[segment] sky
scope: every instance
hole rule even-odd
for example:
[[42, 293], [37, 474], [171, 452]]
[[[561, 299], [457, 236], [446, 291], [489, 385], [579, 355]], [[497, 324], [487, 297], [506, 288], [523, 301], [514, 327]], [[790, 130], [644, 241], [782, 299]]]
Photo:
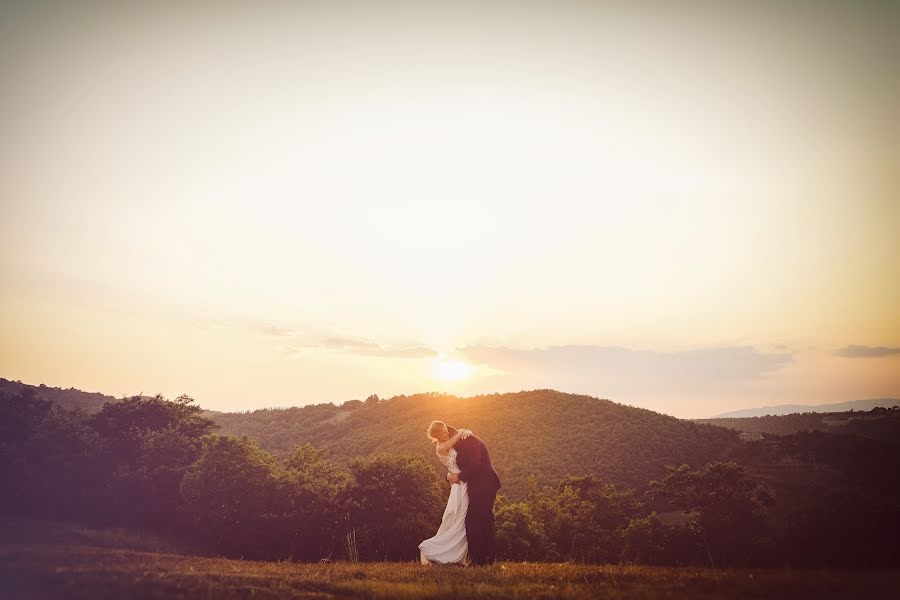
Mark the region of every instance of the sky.
[[900, 395], [900, 202], [900, 4], [891, 2], [817, 2], [508, 2], [1, 3], [0, 12], [0, 377], [122, 396], [136, 394], [191, 395], [205, 408], [233, 411], [439, 391], [463, 395], [548, 388], [600, 397], [681, 417], [704, 417], [739, 408], [786, 403], [813, 404]]

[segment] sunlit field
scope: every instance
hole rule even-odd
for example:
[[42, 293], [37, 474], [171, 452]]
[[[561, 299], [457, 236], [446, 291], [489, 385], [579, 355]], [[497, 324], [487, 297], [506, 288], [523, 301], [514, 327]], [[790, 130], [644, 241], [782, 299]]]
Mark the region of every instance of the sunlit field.
[[619, 565], [590, 566], [570, 564], [506, 563], [489, 567], [427, 567], [413, 563], [305, 563], [244, 561], [177, 553], [178, 548], [156, 537], [122, 531], [1, 517], [3, 537], [0, 543], [0, 593], [3, 598], [346, 598], [423, 598], [446, 599], [481, 598], [842, 598], [891, 597], [900, 581], [897, 571], [732, 569], [723, 570]]

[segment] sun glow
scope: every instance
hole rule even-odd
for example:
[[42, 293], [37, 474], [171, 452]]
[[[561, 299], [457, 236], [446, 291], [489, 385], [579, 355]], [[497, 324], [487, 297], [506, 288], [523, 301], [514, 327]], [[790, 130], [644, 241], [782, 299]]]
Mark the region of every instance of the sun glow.
[[431, 372], [436, 378], [447, 381], [458, 381], [469, 377], [474, 371], [473, 367], [461, 361], [444, 357], [440, 357], [436, 361]]

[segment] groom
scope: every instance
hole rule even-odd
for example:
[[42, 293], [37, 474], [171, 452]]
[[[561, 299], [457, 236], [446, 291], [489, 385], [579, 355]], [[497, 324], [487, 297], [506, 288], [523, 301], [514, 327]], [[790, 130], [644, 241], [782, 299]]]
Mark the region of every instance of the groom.
[[[470, 558], [475, 564], [486, 565], [495, 563], [495, 540], [493, 507], [498, 491], [501, 486], [500, 479], [492, 465], [487, 447], [481, 439], [472, 434], [465, 439], [460, 439], [455, 446], [457, 453], [456, 461], [460, 474], [448, 473], [447, 478], [450, 483], [467, 482], [469, 504], [465, 521]], [[451, 437], [457, 433], [457, 429], [448, 426], [448, 431]]]

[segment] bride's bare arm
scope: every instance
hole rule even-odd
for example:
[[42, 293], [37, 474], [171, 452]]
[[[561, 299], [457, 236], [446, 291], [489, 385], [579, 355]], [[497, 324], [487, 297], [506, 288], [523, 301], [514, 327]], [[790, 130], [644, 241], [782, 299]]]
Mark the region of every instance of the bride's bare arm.
[[444, 454], [451, 448], [455, 446], [460, 439], [466, 439], [472, 432], [466, 429], [460, 429], [454, 435], [444, 442], [439, 443], [437, 446], [437, 450], [440, 454]]

